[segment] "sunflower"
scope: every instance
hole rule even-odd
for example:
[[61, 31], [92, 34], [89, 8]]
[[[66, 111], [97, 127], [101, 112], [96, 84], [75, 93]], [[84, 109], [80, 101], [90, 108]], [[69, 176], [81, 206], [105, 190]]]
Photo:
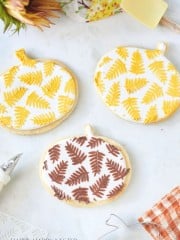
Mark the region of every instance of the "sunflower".
[[0, 16], [3, 21], [4, 21], [5, 25], [5, 31], [13, 25], [17, 26], [16, 27], [16, 30], [19, 31], [19, 29], [27, 24], [35, 26], [41, 29], [44, 27], [49, 27], [52, 23], [50, 20], [51, 17], [58, 17], [58, 16], [57, 12], [60, 11], [60, 4], [55, 0], [0, 0]]

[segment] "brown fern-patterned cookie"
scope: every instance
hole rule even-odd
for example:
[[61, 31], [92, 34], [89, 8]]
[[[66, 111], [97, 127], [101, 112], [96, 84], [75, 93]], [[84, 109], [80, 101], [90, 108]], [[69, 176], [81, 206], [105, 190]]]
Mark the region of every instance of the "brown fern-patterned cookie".
[[119, 196], [127, 186], [129, 182], [131, 174], [131, 168], [128, 156], [125, 150], [117, 143], [105, 137], [93, 135], [90, 126], [87, 126], [85, 136], [74, 137], [58, 141], [47, 150], [40, 163], [40, 175], [44, 185], [48, 191], [60, 200], [63, 200], [74, 205], [87, 206], [94, 205], [107, 202]]
[[70, 70], [61, 63], [53, 60], [36, 60], [28, 57], [23, 49], [16, 51], [16, 55], [20, 62], [20, 64], [12, 67], [10, 69], [0, 76], [0, 126], [7, 128], [16, 133], [23, 134], [35, 134], [44, 132], [49, 130], [56, 126], [66, 118], [72, 111], [75, 107], [78, 93], [77, 86], [77, 82], [74, 74], [70, 72]]

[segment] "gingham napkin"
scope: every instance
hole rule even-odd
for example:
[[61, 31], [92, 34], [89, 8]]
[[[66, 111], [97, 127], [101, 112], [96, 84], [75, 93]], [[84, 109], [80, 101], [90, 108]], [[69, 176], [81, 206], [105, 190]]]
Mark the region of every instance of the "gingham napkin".
[[156, 240], [180, 240], [180, 186], [175, 187], [170, 193], [167, 194], [157, 203], [141, 217], [138, 219], [139, 221], [150, 235]]

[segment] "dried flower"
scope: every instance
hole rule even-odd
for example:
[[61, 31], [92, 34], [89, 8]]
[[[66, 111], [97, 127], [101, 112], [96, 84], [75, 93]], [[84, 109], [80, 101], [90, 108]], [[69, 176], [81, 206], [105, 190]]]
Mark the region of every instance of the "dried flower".
[[49, 18], [54, 17], [58, 17], [57, 11], [60, 11], [60, 3], [59, 3], [55, 0], [0, 0], [0, 3], [4, 9], [3, 8], [4, 14], [10, 15], [7, 17], [10, 17], [12, 21], [13, 19], [16, 20], [15, 26], [17, 22], [24, 24], [27, 24], [35, 26], [41, 29], [43, 28], [41, 27], [49, 27], [52, 23]]

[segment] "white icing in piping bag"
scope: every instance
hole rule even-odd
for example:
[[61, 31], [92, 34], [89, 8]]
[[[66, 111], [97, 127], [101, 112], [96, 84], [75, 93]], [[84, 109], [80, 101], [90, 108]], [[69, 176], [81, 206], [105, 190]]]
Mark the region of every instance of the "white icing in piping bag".
[[11, 175], [17, 163], [22, 155], [22, 153], [19, 154], [10, 159], [5, 163], [0, 166], [0, 191], [2, 191], [3, 187], [4, 189], [4, 186], [8, 184], [11, 179]]

